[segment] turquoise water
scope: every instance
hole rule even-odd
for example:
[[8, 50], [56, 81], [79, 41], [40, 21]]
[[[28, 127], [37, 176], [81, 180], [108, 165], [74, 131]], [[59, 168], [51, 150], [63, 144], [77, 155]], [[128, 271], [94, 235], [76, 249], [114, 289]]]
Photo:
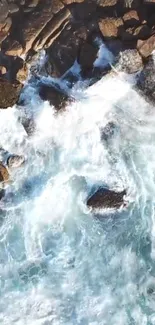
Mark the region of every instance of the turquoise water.
[[[150, 106], [132, 88], [134, 80], [128, 80], [127, 76], [120, 74], [106, 77], [86, 90], [80, 83], [71, 91], [77, 100], [60, 114], [56, 115], [53, 108], [46, 102], [41, 102], [35, 94], [35, 90], [29, 86], [25, 93], [28, 103], [24, 112], [15, 107], [0, 111], [0, 133], [1, 145], [10, 152], [24, 155], [27, 161], [21, 168], [10, 170], [11, 184], [7, 187], [5, 199], [1, 201], [0, 256], [0, 324], [5, 325], [70, 325], [100, 325], [155, 324], [155, 228], [154, 219], [155, 185], [154, 179], [155, 171], [155, 115], [154, 108]], [[100, 185], [106, 185], [115, 190], [127, 189], [128, 208], [118, 211], [103, 211], [96, 218], [86, 207], [86, 199], [93, 187]], [[18, 118], [25, 113], [34, 116], [36, 123], [36, 133], [28, 138]], [[116, 126], [116, 131], [106, 143], [101, 139], [101, 131], [111, 120]]]

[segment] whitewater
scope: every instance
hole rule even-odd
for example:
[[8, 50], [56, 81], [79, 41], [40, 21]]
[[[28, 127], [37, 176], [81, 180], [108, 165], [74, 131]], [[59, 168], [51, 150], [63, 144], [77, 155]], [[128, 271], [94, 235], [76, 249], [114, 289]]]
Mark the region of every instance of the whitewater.
[[[138, 325], [155, 324], [155, 219], [154, 215], [155, 195], [155, 110], [134, 88], [135, 76], [129, 77], [123, 73], [111, 73], [89, 87], [80, 81], [68, 91], [76, 100], [63, 111], [57, 114], [49, 103], [41, 101], [34, 87], [28, 82], [23, 95], [28, 103], [21, 109], [15, 106], [6, 110], [0, 110], [0, 145], [9, 152], [24, 155], [26, 160], [24, 165], [19, 168], [10, 170], [11, 180], [6, 189], [6, 194], [0, 203], [0, 324], [5, 325], [121, 325], [134, 324]], [[86, 206], [86, 201], [92, 190], [103, 185], [115, 190], [127, 190], [127, 207], [118, 211], [103, 211], [96, 217]], [[21, 119], [26, 114], [35, 120], [35, 133], [29, 138], [21, 123]], [[115, 125], [114, 131], [105, 142], [101, 135], [104, 129], [110, 121]], [[61, 80], [61, 85], [67, 89], [67, 83]], [[51, 78], [45, 78], [49, 83]]]

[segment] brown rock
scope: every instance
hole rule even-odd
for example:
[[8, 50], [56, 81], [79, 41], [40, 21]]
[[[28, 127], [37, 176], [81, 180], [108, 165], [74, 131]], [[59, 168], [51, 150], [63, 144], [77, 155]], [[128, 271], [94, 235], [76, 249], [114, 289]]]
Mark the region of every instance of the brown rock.
[[137, 44], [137, 48], [140, 54], [145, 58], [149, 57], [153, 51], [154, 49], [155, 51], [155, 35], [152, 35], [151, 37], [146, 40], [138, 40]]
[[0, 182], [8, 182], [9, 178], [9, 174], [7, 169], [0, 161]]
[[104, 7], [109, 7], [114, 6], [120, 1], [118, 0], [98, 0], [97, 3], [98, 5]]
[[123, 19], [124, 23], [126, 27], [134, 27], [139, 25], [140, 24], [140, 20], [138, 14], [136, 10], [132, 10], [128, 11], [128, 12], [124, 14]]
[[10, 168], [17, 168], [21, 166], [25, 161], [25, 160], [24, 156], [18, 155], [12, 155], [8, 157], [7, 162], [7, 166]]
[[115, 192], [115, 191], [104, 188], [101, 188], [91, 196], [87, 201], [87, 206], [91, 208], [92, 210], [99, 209], [107, 208], [118, 209], [122, 206], [124, 205], [124, 196], [126, 195], [126, 191], [124, 190], [121, 192]]
[[7, 70], [6, 71], [6, 67], [2, 66], [0, 66], [0, 74], [2, 75], [6, 74]]
[[10, 107], [12, 107], [17, 101], [19, 97], [20, 92], [22, 87], [22, 85], [18, 83], [15, 83], [13, 84], [8, 81], [4, 80], [5, 79], [0, 78], [0, 108], [4, 109]]
[[32, 45], [35, 40], [39, 35], [46, 25], [52, 18], [54, 14], [55, 14], [64, 7], [62, 3], [58, 0], [52, 0], [54, 1], [47, 0], [43, 8], [37, 9], [31, 13], [29, 15], [28, 19], [26, 19], [23, 25], [23, 32], [22, 30], [23, 35], [23, 39], [25, 44], [24, 53], [27, 53], [32, 47]]
[[26, 63], [24, 61], [23, 63], [23, 67], [19, 69], [16, 75], [16, 80], [20, 82], [20, 83], [24, 83], [26, 80], [28, 76], [28, 68]]
[[120, 35], [122, 27], [123, 27], [123, 20], [120, 18], [103, 18], [99, 23], [99, 27], [102, 34], [105, 38], [116, 38]]
[[[50, 38], [50, 43], [52, 43], [52, 37], [54, 42], [55, 37], [55, 34], [57, 30], [61, 29], [61, 24], [63, 30], [64, 25], [70, 16], [70, 12], [68, 9], [64, 9], [59, 14], [54, 17], [53, 18], [41, 32], [36, 42], [34, 42], [33, 47], [34, 50], [38, 51], [38, 50], [43, 48], [46, 43]], [[52, 36], [53, 34], [53, 38]], [[61, 33], [61, 30], [60, 31]], [[48, 44], [49, 46], [49, 43]]]
[[4, 48], [4, 53], [11, 56], [20, 56], [22, 54], [23, 50], [23, 48], [21, 44], [16, 40], [12, 40], [12, 39], [8, 37], [7, 40], [7, 41]]

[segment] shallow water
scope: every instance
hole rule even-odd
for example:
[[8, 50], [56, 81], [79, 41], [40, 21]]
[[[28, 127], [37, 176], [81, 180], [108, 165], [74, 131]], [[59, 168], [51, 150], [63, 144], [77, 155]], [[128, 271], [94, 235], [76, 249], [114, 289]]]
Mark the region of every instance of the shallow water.
[[[77, 100], [58, 116], [47, 102], [40, 101], [31, 85], [26, 89], [24, 96], [29, 100], [24, 112], [15, 107], [0, 111], [0, 145], [11, 153], [23, 154], [26, 158], [26, 164], [16, 170], [10, 170], [12, 183], [6, 188], [6, 195], [1, 204], [0, 255], [0, 324], [5, 325], [62, 325], [100, 325], [155, 324], [155, 228], [154, 215], [155, 193], [155, 110], [133, 90], [134, 77], [131, 81], [124, 73], [113, 76], [105, 77], [99, 82], [87, 89], [80, 82], [70, 91]], [[85, 205], [86, 199], [94, 186], [105, 185], [117, 190], [127, 189], [129, 205], [126, 209], [115, 212], [103, 211], [99, 218], [95, 218]], [[33, 116], [36, 122], [36, 132], [32, 137], [28, 138], [18, 118], [25, 113]], [[114, 133], [107, 141], [101, 140], [101, 131], [110, 121], [117, 125]]]

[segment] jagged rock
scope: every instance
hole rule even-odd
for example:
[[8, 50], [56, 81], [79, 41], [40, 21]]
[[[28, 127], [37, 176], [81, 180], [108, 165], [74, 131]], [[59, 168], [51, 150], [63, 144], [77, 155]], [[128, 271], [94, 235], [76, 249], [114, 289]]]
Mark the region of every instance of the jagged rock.
[[150, 28], [146, 25], [142, 25], [137, 27], [135, 27], [137, 28], [133, 27], [127, 29], [122, 33], [121, 37], [123, 41], [132, 41], [140, 39], [142, 40], [148, 38], [150, 35]]
[[16, 80], [20, 82], [20, 83], [24, 83], [26, 80], [28, 76], [28, 69], [27, 65], [23, 60], [23, 65], [19, 69], [16, 74]]
[[104, 188], [101, 188], [93, 194], [87, 201], [87, 206], [93, 210], [107, 208], [118, 209], [125, 204], [124, 199], [125, 194], [126, 196], [126, 190], [124, 190], [120, 192], [118, 192]]
[[49, 101], [51, 105], [53, 105], [56, 110], [59, 110], [65, 108], [68, 103], [72, 101], [70, 97], [58, 86], [56, 87], [51, 85], [41, 84], [39, 88], [39, 94], [42, 99], [45, 100]]
[[17, 99], [18, 101], [20, 90], [21, 92], [22, 85], [18, 83], [12, 83], [8, 81], [1, 78], [0, 79], [0, 108], [3, 109], [10, 107], [12, 107], [15, 103], [16, 105]]
[[149, 99], [153, 100], [154, 102], [155, 98], [155, 63], [153, 58], [151, 56], [148, 61], [145, 65], [142, 71], [139, 76], [138, 83], [139, 88], [144, 92], [142, 93], [149, 97]]
[[87, 30], [83, 34], [83, 28], [76, 28], [76, 27], [69, 24], [62, 32], [58, 38], [56, 39], [52, 45], [47, 51], [49, 62], [51, 65], [51, 72], [52, 72], [51, 76], [58, 77], [62, 76], [74, 63], [77, 58], [80, 46], [83, 42], [86, 37]]
[[0, 161], [0, 182], [8, 182], [9, 178], [9, 174], [7, 169]]
[[102, 7], [112, 7], [116, 5], [119, 1], [120, 0], [97, 0], [97, 5], [98, 5]]
[[134, 27], [139, 25], [140, 24], [140, 20], [138, 14], [136, 10], [132, 10], [128, 11], [128, 12], [124, 14], [123, 19], [124, 23], [126, 27]]
[[[54, 42], [55, 38], [55, 34], [58, 29], [58, 35], [62, 31], [66, 23], [68, 23], [71, 12], [67, 9], [63, 9], [59, 14], [54, 17], [53, 18], [42, 31], [39, 36], [37, 40], [34, 42], [33, 47], [34, 50], [37, 51], [41, 49], [45, 46], [46, 42], [48, 47], [52, 44], [52, 39]], [[62, 24], [62, 28], [61, 26]], [[48, 40], [49, 38], [49, 42]]]
[[100, 30], [104, 38], [118, 38], [120, 35], [122, 31], [123, 25], [123, 20], [120, 18], [105, 18], [100, 20], [99, 25]]
[[21, 55], [23, 52], [23, 48], [21, 44], [16, 40], [11, 39], [13, 38], [7, 37], [6, 43], [4, 44], [2, 44], [2, 48], [4, 52], [6, 55], [15, 56], [21, 56]]
[[0, 23], [0, 43], [1, 43], [7, 38], [9, 30], [10, 30], [12, 23], [12, 19], [9, 17], [7, 17], [3, 23]]
[[10, 14], [13, 14], [19, 11], [19, 6], [15, 3], [8, 3], [8, 10]]
[[118, 64], [118, 69], [120, 69], [122, 71], [126, 72], [130, 74], [135, 73], [141, 69], [142, 69], [143, 65], [143, 61], [141, 56], [137, 50], [135, 49], [129, 49], [120, 53], [120, 56]]
[[58, 0], [54, 0], [52, 1], [48, 0], [43, 7], [44, 8], [37, 9], [31, 13], [29, 15], [28, 19], [25, 20], [23, 24], [23, 28], [22, 32], [24, 44], [24, 53], [27, 53], [32, 47], [33, 43], [35, 40], [39, 35], [44, 28], [53, 17], [53, 15], [57, 13], [59, 11], [64, 7], [62, 3]]
[[134, 9], [140, 8], [141, 4], [142, 6], [142, 1], [140, 0], [120, 0], [124, 2], [123, 3], [124, 7]]
[[152, 35], [151, 37], [146, 40], [138, 40], [137, 44], [137, 48], [140, 54], [145, 58], [149, 57], [152, 53], [154, 49], [155, 51], [155, 35]]
[[7, 166], [10, 168], [16, 168], [22, 166], [25, 161], [25, 160], [24, 156], [18, 155], [10, 155], [7, 160]]

